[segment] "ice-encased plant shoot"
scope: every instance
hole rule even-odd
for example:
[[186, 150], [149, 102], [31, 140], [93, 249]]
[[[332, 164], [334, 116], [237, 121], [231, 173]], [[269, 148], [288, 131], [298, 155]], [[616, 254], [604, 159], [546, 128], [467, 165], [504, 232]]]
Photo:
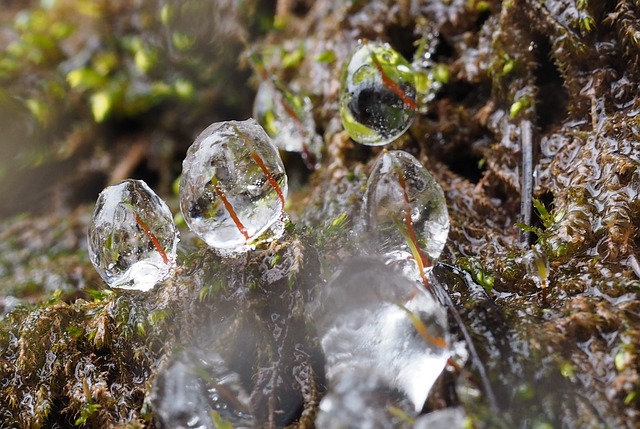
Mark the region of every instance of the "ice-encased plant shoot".
[[[389, 405], [410, 404], [404, 411], [414, 415], [421, 410], [433, 384], [443, 369], [449, 356], [449, 342], [446, 311], [420, 283], [412, 280], [385, 264], [385, 259], [369, 257], [351, 260], [340, 270], [322, 290], [317, 299], [312, 314], [326, 359], [326, 373], [329, 384], [329, 391], [321, 406], [322, 410], [335, 416], [345, 412], [351, 405], [338, 399], [349, 395], [346, 391], [351, 391], [351, 401], [361, 401], [361, 415], [373, 413], [369, 408], [377, 406], [379, 401], [369, 404], [367, 398], [374, 398], [365, 387], [373, 376], [377, 380], [372, 386], [382, 395], [381, 386], [386, 386], [388, 392], [394, 389], [401, 393], [398, 403]], [[352, 386], [344, 386], [345, 376], [351, 380]], [[350, 423], [344, 427], [358, 427]], [[337, 395], [336, 389], [343, 391]]]
[[261, 239], [270, 240], [279, 238], [284, 230], [284, 206], [288, 189], [286, 173], [278, 151], [262, 127], [253, 118], [245, 121], [226, 121], [212, 124], [201, 133], [189, 149], [183, 163], [183, 170], [180, 185], [180, 207], [188, 227], [209, 246], [222, 255], [245, 251]]
[[176, 250], [178, 235], [171, 212], [164, 201], [143, 181], [130, 179], [108, 187], [101, 192], [98, 198], [88, 232], [88, 246], [90, 259], [97, 271], [110, 287], [148, 291], [157, 283], [167, 278], [175, 266]]
[[312, 110], [312, 103], [309, 97], [301, 94], [297, 94], [287, 88], [276, 78], [268, 74], [261, 59], [256, 55], [250, 55], [250, 61], [261, 80], [253, 106], [253, 115], [258, 122], [272, 139], [273, 143], [278, 149], [290, 152], [297, 152], [301, 153], [306, 164], [313, 169], [319, 166], [322, 148], [322, 140], [316, 132], [316, 126]]
[[353, 140], [362, 144], [375, 146], [387, 144], [396, 139], [406, 131], [412, 122], [417, 107], [414, 71], [406, 59], [387, 44], [364, 42], [351, 57], [342, 75], [339, 101], [341, 118], [344, 128]]
[[449, 218], [445, 198], [442, 189], [425, 167], [412, 155], [403, 151], [385, 151], [380, 155], [369, 176], [363, 205], [364, 229], [365, 235], [376, 252], [383, 254], [404, 251], [409, 254], [421, 253], [432, 261], [438, 258], [444, 247], [449, 232]]

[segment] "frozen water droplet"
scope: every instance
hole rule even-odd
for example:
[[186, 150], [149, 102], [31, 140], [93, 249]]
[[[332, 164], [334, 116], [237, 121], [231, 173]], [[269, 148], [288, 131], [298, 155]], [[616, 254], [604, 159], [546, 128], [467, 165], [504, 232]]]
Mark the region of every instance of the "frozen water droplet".
[[[358, 370], [351, 373], [343, 375], [323, 398], [320, 402], [318, 416], [315, 423], [317, 429], [398, 429], [411, 427], [408, 423], [390, 412], [392, 408], [404, 411], [413, 408], [401, 393], [390, 388], [377, 374]], [[408, 416], [413, 416], [414, 412], [408, 412]]]
[[309, 97], [295, 94], [281, 87], [279, 83], [272, 79], [266, 79], [260, 85], [254, 102], [253, 115], [264, 128], [277, 148], [285, 151], [301, 153], [309, 166], [315, 168], [321, 156], [322, 140], [315, 132], [315, 123], [312, 113], [312, 105]]
[[222, 254], [245, 251], [259, 238], [277, 239], [284, 231], [283, 212], [287, 191], [287, 178], [279, 153], [262, 127], [253, 118], [246, 121], [231, 121], [214, 123], [202, 132], [189, 149], [183, 163], [183, 170], [180, 186], [180, 206], [184, 217], [190, 229], [210, 246]]
[[443, 369], [449, 355], [446, 311], [416, 282], [412, 281], [385, 265], [384, 261], [378, 258], [359, 258], [350, 262], [321, 292], [313, 312], [325, 357], [327, 377], [331, 386], [336, 386], [342, 377], [357, 371], [375, 374], [390, 388], [404, 393], [416, 412], [421, 410], [431, 387]]
[[549, 263], [548, 258], [541, 245], [538, 244], [531, 247], [531, 251], [526, 254], [524, 259], [529, 277], [532, 278], [538, 288], [545, 290], [548, 286], [549, 268]]
[[437, 182], [415, 157], [403, 151], [384, 151], [374, 165], [368, 181], [363, 208], [365, 236], [372, 241], [375, 250], [384, 253], [403, 251], [410, 253], [413, 245], [426, 254], [432, 261], [438, 258], [444, 247], [449, 232], [449, 218], [443, 191]]
[[138, 180], [126, 180], [118, 184], [108, 187], [99, 194], [88, 233], [88, 243], [90, 259], [98, 272], [110, 287], [141, 290], [145, 291], [150, 289], [157, 283], [168, 277], [174, 267], [178, 235], [171, 212], [164, 201], [151, 190], [145, 182]]
[[447, 429], [462, 428], [466, 427], [465, 422], [467, 418], [464, 408], [460, 407], [452, 407], [444, 409], [437, 410], [419, 417], [415, 422], [414, 429]]
[[418, 42], [418, 45], [411, 65], [414, 72], [416, 89], [418, 102], [418, 111], [421, 113], [426, 113], [428, 103], [434, 99], [443, 84], [448, 78], [448, 72], [445, 67], [437, 65], [432, 58], [438, 43], [438, 33], [432, 29], [426, 31]]
[[340, 112], [344, 128], [352, 139], [365, 145], [384, 145], [394, 140], [407, 130], [413, 119], [417, 106], [414, 74], [409, 62], [387, 44], [367, 42], [362, 44], [352, 56], [343, 74], [340, 93]]
[[183, 352], [159, 374], [153, 387], [150, 401], [163, 427], [175, 429], [189, 428], [212, 429], [218, 428], [217, 419], [237, 428], [254, 428], [254, 418], [251, 411], [249, 398], [241, 384], [240, 376], [227, 368], [222, 358], [216, 353], [192, 349]]

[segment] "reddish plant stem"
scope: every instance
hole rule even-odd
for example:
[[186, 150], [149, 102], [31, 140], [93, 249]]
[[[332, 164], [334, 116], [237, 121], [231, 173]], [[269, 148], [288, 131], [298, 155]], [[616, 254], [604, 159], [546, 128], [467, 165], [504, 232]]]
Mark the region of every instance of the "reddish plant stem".
[[236, 132], [242, 139], [245, 144], [249, 150], [251, 155], [254, 160], [258, 165], [265, 175], [267, 179], [278, 195], [281, 202], [282, 208], [284, 211], [285, 199], [282, 190], [275, 179], [271, 174], [261, 158], [256, 152], [252, 150], [252, 146], [251, 143], [245, 135], [236, 127], [234, 128]]
[[406, 188], [406, 182], [403, 174], [400, 169], [396, 169], [396, 173], [398, 174], [398, 181], [403, 193], [403, 198], [405, 206], [405, 222], [410, 240], [417, 253], [414, 257], [418, 258], [417, 263], [422, 281], [427, 289], [431, 286], [430, 285], [423, 267], [432, 267], [427, 257], [419, 246], [411, 218], [411, 214], [410, 203]]
[[265, 165], [263, 161], [256, 152], [251, 152], [251, 156], [262, 170], [270, 184], [275, 190], [281, 202], [282, 208], [284, 211], [285, 199], [283, 193], [280, 187], [275, 179], [270, 173]]
[[384, 85], [396, 94], [403, 102], [406, 106], [413, 110], [417, 110], [417, 105], [415, 101], [410, 98], [406, 93], [399, 85], [386, 75], [381, 65], [375, 57], [375, 53], [371, 57], [373, 63], [380, 75], [382, 79]]
[[169, 264], [170, 261], [165, 251], [164, 251], [157, 238], [149, 228], [142, 220], [137, 213], [133, 213], [138, 224], [144, 231], [150, 239], [158, 252], [161, 256], [165, 264]]
[[242, 235], [248, 240], [249, 236], [247, 231], [245, 227], [240, 220], [235, 211], [233, 207], [226, 197], [224, 193], [219, 187], [217, 183], [217, 179], [213, 176], [212, 181], [215, 191], [223, 203], [227, 211], [230, 215], [237, 228]]

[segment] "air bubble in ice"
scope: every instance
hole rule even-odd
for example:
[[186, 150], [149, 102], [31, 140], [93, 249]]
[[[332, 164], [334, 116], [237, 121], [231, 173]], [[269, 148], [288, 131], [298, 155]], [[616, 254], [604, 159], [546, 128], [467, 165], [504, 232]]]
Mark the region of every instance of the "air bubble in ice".
[[352, 139], [365, 145], [384, 145], [394, 140], [406, 131], [412, 121], [417, 108], [414, 72], [405, 58], [387, 44], [364, 42], [352, 56], [343, 73], [341, 84], [339, 103], [343, 126]]
[[241, 384], [240, 376], [227, 368], [222, 358], [215, 352], [207, 352], [196, 349], [186, 349], [158, 375], [153, 387], [150, 401], [162, 427], [176, 429], [214, 429], [219, 427], [216, 420], [222, 421], [234, 428], [252, 428], [255, 424], [248, 396]]
[[261, 82], [254, 102], [253, 115], [264, 128], [277, 148], [285, 151], [301, 153], [306, 163], [312, 168], [316, 167], [321, 155], [322, 141], [315, 131], [315, 123], [312, 112], [312, 105], [309, 97], [295, 94], [282, 87], [280, 83], [272, 79], [268, 79]]
[[277, 150], [264, 130], [254, 119], [243, 121], [226, 121], [212, 124], [199, 135], [188, 151], [183, 163], [183, 170], [180, 185], [180, 207], [186, 222], [190, 229], [211, 247], [222, 254], [245, 251], [259, 239], [277, 239], [284, 231], [283, 211], [288, 188], [285, 170]]
[[444, 247], [449, 232], [449, 218], [443, 191], [437, 182], [415, 157], [404, 151], [384, 151], [375, 164], [369, 177], [363, 206], [364, 227], [366, 236], [371, 242], [376, 251], [383, 253], [402, 251], [411, 254], [410, 246], [415, 245], [433, 261], [438, 258]]
[[[326, 372], [330, 387], [330, 391], [340, 385], [342, 377], [352, 377], [355, 372], [374, 374], [390, 389], [402, 392], [413, 408], [407, 412], [416, 413], [421, 410], [431, 387], [445, 366], [449, 353], [446, 312], [420, 284], [405, 277], [387, 266], [381, 258], [359, 258], [350, 262], [330, 282], [322, 291], [317, 299], [313, 315], [326, 359]], [[354, 388], [357, 392], [360, 388], [356, 383]]]
[[165, 202], [154, 193], [142, 180], [126, 180], [118, 184], [108, 187], [99, 194], [88, 233], [88, 245], [90, 258], [97, 271], [110, 287], [141, 290], [148, 290], [168, 276], [174, 268], [178, 236], [172, 215]]

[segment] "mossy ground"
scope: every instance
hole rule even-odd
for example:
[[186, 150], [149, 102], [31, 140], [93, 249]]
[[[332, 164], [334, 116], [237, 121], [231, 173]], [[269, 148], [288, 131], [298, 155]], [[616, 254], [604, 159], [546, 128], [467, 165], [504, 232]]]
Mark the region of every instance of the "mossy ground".
[[[442, 261], [469, 271], [472, 282], [440, 266], [435, 274], [448, 289], [485, 364], [498, 400], [498, 413], [471, 395], [481, 387], [471, 363], [462, 375], [446, 375], [428, 404], [431, 409], [462, 402], [476, 427], [636, 427], [640, 421], [638, 260], [640, 134], [639, 99], [640, 8], [632, 1], [496, 0], [330, 2], [280, 1], [269, 6], [238, 8], [231, 2], [217, 2], [233, 28], [221, 35], [192, 18], [213, 7], [214, 1], [166, 2], [176, 10], [171, 21], [153, 1], [137, 6], [101, 1], [94, 21], [68, 19], [62, 0], [47, 17], [76, 27], [76, 33], [48, 34], [52, 27], [14, 15], [16, 1], [1, 18], [5, 31], [0, 43], [19, 42], [0, 63], [3, 139], [0, 173], [3, 200], [2, 255], [0, 286], [5, 310], [14, 307], [16, 297], [22, 305], [3, 319], [0, 338], [1, 418], [10, 425], [28, 427], [105, 426], [154, 426], [153, 415], [142, 405], [158, 368], [175, 347], [214, 341], [200, 330], [204, 315], [219, 307], [210, 269], [220, 263], [185, 236], [181, 269], [173, 279], [146, 295], [105, 291], [86, 256], [84, 234], [92, 200], [105, 183], [124, 175], [145, 178], [165, 196], [180, 170], [181, 157], [194, 136], [210, 121], [248, 117], [253, 86], [236, 70], [243, 37], [265, 54], [267, 69], [292, 87], [311, 96], [318, 128], [327, 143], [321, 169], [311, 174], [293, 154], [284, 158], [290, 175], [297, 182], [289, 207], [294, 224], [286, 242], [300, 242], [302, 269], [275, 282], [274, 291], [302, 290], [321, 278], [317, 260], [328, 261], [326, 270], [357, 250], [347, 230], [359, 222], [360, 203], [368, 171], [379, 150], [351, 142], [340, 127], [337, 103], [339, 71], [359, 38], [385, 41], [411, 59], [420, 40], [427, 41], [444, 85], [405, 135], [391, 146], [416, 155], [444, 188], [453, 225]], [[221, 268], [220, 279], [239, 295], [233, 297], [239, 325], [250, 326], [251, 308], [259, 315], [271, 302], [259, 268], [268, 254], [260, 253]], [[97, 87], [89, 81], [74, 86], [70, 71], [100, 69], [103, 59], [116, 56]], [[313, 334], [296, 311], [296, 294], [285, 292], [294, 310], [282, 308], [313, 353]], [[528, 204], [522, 159], [532, 147], [532, 194], [541, 204]], [[538, 256], [548, 261], [548, 277], [527, 268], [535, 243]], [[285, 387], [286, 393], [312, 410], [317, 397]], [[103, 111], [94, 95], [106, 92], [109, 110]], [[308, 363], [316, 371], [309, 380], [323, 381], [317, 361]], [[93, 34], [100, 43], [94, 49], [81, 42]], [[267, 328], [255, 334], [268, 343], [272, 338]], [[269, 352], [253, 356], [253, 363], [269, 358]], [[269, 258], [274, 267], [292, 259]], [[546, 278], [547, 292], [540, 291], [541, 277]]]

